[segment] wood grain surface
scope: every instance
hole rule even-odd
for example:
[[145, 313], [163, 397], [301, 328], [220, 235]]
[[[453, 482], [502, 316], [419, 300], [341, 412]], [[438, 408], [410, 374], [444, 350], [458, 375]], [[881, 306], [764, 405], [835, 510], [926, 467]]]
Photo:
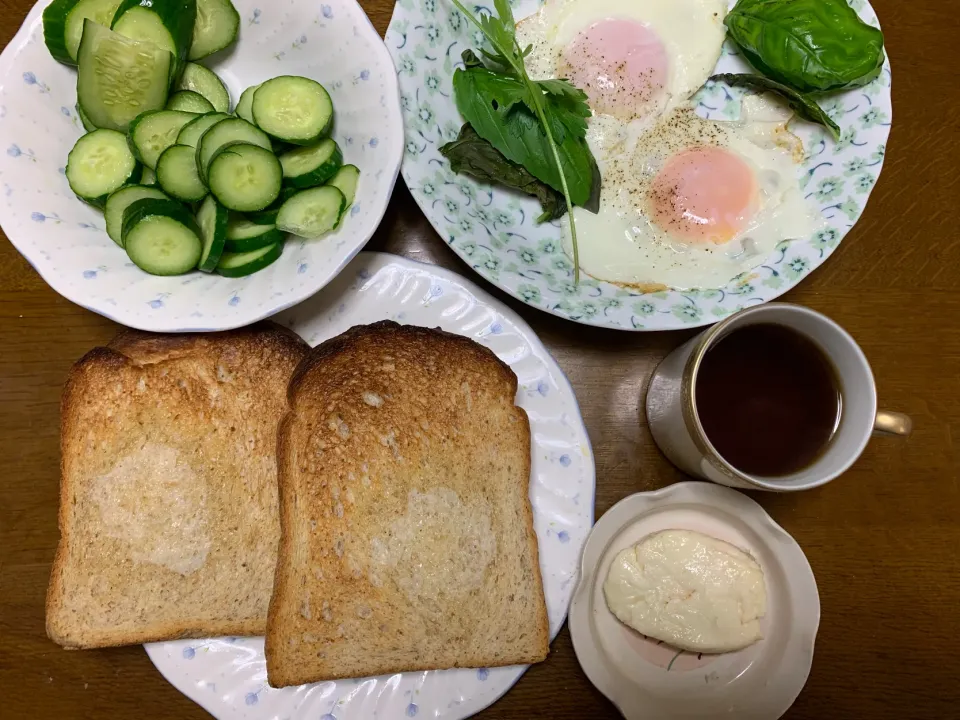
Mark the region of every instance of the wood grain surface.
[[[852, 332], [872, 362], [882, 406], [912, 414], [916, 430], [910, 439], [875, 439], [851, 471], [825, 488], [791, 496], [754, 496], [804, 548], [816, 576], [823, 609], [812, 672], [806, 687], [785, 717], [795, 719], [960, 718], [960, 454], [960, 151], [960, 45], [955, 2], [873, 0], [884, 28], [893, 70], [894, 122], [883, 172], [863, 216], [827, 263], [784, 298], [828, 314]], [[6, 469], [0, 480], [0, 718], [202, 718], [206, 714], [162, 679], [141, 647], [68, 653], [51, 643], [44, 634], [44, 595], [57, 538], [58, 452], [58, 398], [69, 366], [93, 346], [107, 342], [118, 329], [112, 322], [69, 303], [51, 290], [4, 238], [0, 243], [0, 456]], [[380, 229], [368, 247], [442, 265], [470, 277], [519, 312], [535, 329], [573, 382], [594, 447], [597, 467], [597, 516], [628, 493], [655, 489], [684, 478], [656, 449], [637, 403], [657, 362], [691, 332], [631, 334], [577, 326], [520, 304], [475, 276], [431, 229], [400, 180]], [[546, 662], [530, 669], [507, 695], [478, 717], [508, 720], [616, 718], [616, 711], [582, 674], [565, 628]], [[0, 0], [0, 40], [8, 44], [31, 6], [30, 0]], [[393, 7], [392, 0], [361, 0], [378, 31], [385, 32]]]

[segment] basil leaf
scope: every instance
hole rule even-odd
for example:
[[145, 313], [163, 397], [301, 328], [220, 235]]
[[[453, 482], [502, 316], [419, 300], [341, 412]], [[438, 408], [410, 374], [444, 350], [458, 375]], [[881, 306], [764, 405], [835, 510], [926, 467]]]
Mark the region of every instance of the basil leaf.
[[440, 147], [439, 151], [449, 161], [453, 171], [459, 174], [466, 174], [486, 183], [508, 187], [538, 198], [543, 212], [536, 222], [544, 222], [562, 217], [568, 211], [563, 195], [538, 180], [523, 167], [506, 159], [501, 153], [488, 142], [479, 136], [469, 124], [463, 124], [457, 139]]
[[882, 31], [863, 22], [845, 0], [740, 0], [723, 21], [732, 40], [739, 46], [747, 60], [761, 73], [802, 93], [825, 92], [863, 85], [879, 75], [884, 59]]
[[577, 132], [578, 112], [573, 96], [548, 94], [542, 96], [546, 116], [557, 147], [561, 169], [557, 168], [546, 132], [537, 117], [528, 86], [520, 79], [478, 67], [456, 70], [453, 77], [454, 94], [457, 106], [464, 118], [482, 138], [488, 141], [509, 160], [526, 168], [532, 175], [558, 192], [562, 191], [561, 172], [566, 176], [571, 204], [582, 206], [590, 199], [593, 182], [593, 158], [583, 136]]
[[724, 83], [730, 86], [737, 86], [765, 92], [773, 92], [785, 100], [798, 117], [823, 126], [828, 129], [835, 140], [840, 140], [840, 128], [819, 106], [814, 100], [782, 84], [763, 76], [747, 74], [718, 74], [711, 77], [710, 80]]

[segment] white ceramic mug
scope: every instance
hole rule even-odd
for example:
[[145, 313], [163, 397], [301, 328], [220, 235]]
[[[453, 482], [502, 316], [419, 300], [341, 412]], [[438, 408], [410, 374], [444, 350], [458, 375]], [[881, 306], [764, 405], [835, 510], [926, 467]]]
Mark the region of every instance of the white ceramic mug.
[[[826, 316], [801, 306], [783, 303], [768, 303], [740, 311], [701, 333], [670, 353], [660, 364], [651, 378], [646, 399], [647, 418], [655, 441], [667, 458], [688, 474], [736, 488], [789, 492], [821, 486], [839, 476], [857, 460], [873, 433], [905, 436], [911, 432], [912, 422], [907, 415], [877, 410], [876, 387], [871, 368], [861, 349], [849, 334]], [[810, 339], [830, 358], [837, 372], [842, 400], [839, 425], [826, 449], [813, 464], [795, 473], [776, 477], [761, 477], [742, 472], [723, 459], [706, 436], [698, 416], [694, 391], [700, 366], [705, 355], [720, 339], [735, 329], [759, 323], [786, 326]]]

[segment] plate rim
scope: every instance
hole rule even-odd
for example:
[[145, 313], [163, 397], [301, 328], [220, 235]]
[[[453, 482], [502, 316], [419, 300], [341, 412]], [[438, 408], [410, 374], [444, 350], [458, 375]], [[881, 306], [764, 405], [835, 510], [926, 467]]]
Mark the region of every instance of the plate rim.
[[571, 601], [568, 619], [572, 643], [580, 667], [592, 684], [614, 704], [625, 718], [636, 720], [647, 716], [625, 711], [624, 695], [605, 667], [592, 627], [589, 604], [596, 582], [596, 568], [587, 568], [588, 555], [601, 558], [609, 545], [623, 528], [642, 514], [674, 505], [692, 504], [742, 512], [739, 517], [763, 538], [776, 544], [769, 547], [776, 553], [784, 551], [794, 554], [793, 561], [803, 561], [798, 565], [803, 577], [787, 576], [791, 581], [788, 586], [808, 584], [816, 601], [815, 608], [804, 621], [805, 629], [810, 631], [809, 643], [798, 642], [796, 659], [804, 665], [802, 680], [789, 698], [784, 696], [784, 705], [771, 720], [781, 717], [793, 704], [805, 686], [812, 668], [815, 646], [821, 615], [819, 591], [812, 568], [801, 546], [759, 503], [740, 491], [713, 483], [701, 481], [682, 481], [651, 491], [634, 493], [616, 502], [596, 522], [583, 547], [579, 579]]
[[[568, 619], [581, 577], [583, 551], [596, 523], [596, 467], [594, 451], [577, 395], [567, 375], [531, 326], [514, 310], [469, 279], [452, 270], [408, 257], [379, 251], [361, 251], [350, 262], [365, 260], [369, 266], [380, 263], [374, 273], [392, 265], [398, 265], [402, 268], [429, 272], [437, 275], [447, 282], [459, 285], [481, 303], [492, 308], [495, 312], [514, 324], [531, 349], [553, 373], [561, 390], [565, 389], [572, 401], [576, 414], [568, 417], [581, 441], [581, 447], [587, 451], [584, 456], [585, 486], [590, 492], [586, 515], [589, 519], [588, 530], [575, 563], [573, 588], [556, 631], [550, 632], [550, 644], [556, 639]], [[165, 642], [143, 644], [147, 657], [166, 682], [215, 717], [215, 710], [221, 709], [208, 704], [209, 695], [200, 692], [200, 687], [195, 683], [182, 686], [167, 676], [154, 658], [154, 653], [159, 657]], [[463, 720], [493, 705], [515, 686], [530, 665], [506, 666], [516, 670], [516, 676], [504, 685], [501, 692], [489, 695], [484, 704], [470, 710], [468, 715], [455, 715], [450, 717]]]
[[[517, 289], [481, 273], [453, 242], [446, 242], [443, 230], [427, 211], [411, 186], [408, 176], [406, 152], [400, 170], [409, 193], [438, 236], [470, 269], [484, 280], [521, 302], [540, 311], [576, 324], [635, 333], [659, 332], [707, 327], [723, 319], [702, 314], [699, 319], [691, 322], [678, 321], [661, 327], [632, 326], [605, 320], [606, 315], [602, 313], [589, 317], [584, 316], [576, 317], [565, 314], [552, 304], [537, 304], [524, 297]], [[876, 179], [864, 197], [860, 213], [835, 245], [822, 250], [822, 255], [808, 271], [794, 280], [788, 280], [779, 287], [770, 289], [769, 294], [762, 298], [751, 298], [745, 302], [744, 307], [774, 301], [804, 282], [816, 270], [826, 262], [839, 246], [840, 242], [851, 232], [865, 212], [879, 179], [885, 160], [885, 155], [876, 166]], [[885, 52], [881, 74], [885, 73], [889, 83], [886, 89], [889, 102], [890, 121], [885, 133], [884, 146], [888, 145], [893, 119], [892, 82], [892, 68], [889, 52]], [[396, 2], [384, 38], [385, 45], [401, 10], [402, 2]], [[870, 0], [862, 0], [863, 4], [871, 9], [879, 24], [879, 17]], [[608, 281], [591, 278], [601, 285], [617, 285]], [[394, 47], [387, 44], [388, 51], [393, 57]], [[682, 294], [683, 290], [670, 290]], [[699, 289], [689, 292], [704, 292]], [[542, 4], [547, 0], [537, 0]], [[732, 7], [734, 0], [728, 3]]]
[[[153, 323], [137, 317], [126, 317], [121, 306], [118, 311], [88, 300], [83, 294], [70, 291], [41, 270], [24, 248], [25, 242], [13, 237], [3, 228], [3, 233], [19, 254], [52, 290], [68, 301], [126, 327], [152, 332], [178, 333], [197, 332], [217, 332], [235, 329], [269, 318], [310, 298], [333, 281], [367, 244], [380, 227], [394, 193], [403, 158], [404, 138], [399, 83], [392, 55], [364, 9], [357, 0], [338, 0], [351, 8], [350, 12], [363, 18], [355, 18], [357, 27], [372, 34], [386, 74], [393, 70], [392, 78], [385, 78], [385, 94], [391, 115], [395, 116], [399, 130], [396, 140], [385, 155], [388, 163], [382, 169], [388, 176], [389, 181], [385, 201], [365, 238], [359, 235], [356, 243], [316, 286], [306, 286], [278, 305], [267, 300], [249, 314], [238, 314], [235, 318], [222, 320], [212, 326], [208, 323], [189, 323], [189, 316], [173, 321], [161, 319]], [[33, 33], [35, 23], [42, 22], [42, 15], [50, 0], [38, 0], [28, 12], [14, 36], [0, 54], [0, 90], [6, 85], [14, 68], [14, 58]]]

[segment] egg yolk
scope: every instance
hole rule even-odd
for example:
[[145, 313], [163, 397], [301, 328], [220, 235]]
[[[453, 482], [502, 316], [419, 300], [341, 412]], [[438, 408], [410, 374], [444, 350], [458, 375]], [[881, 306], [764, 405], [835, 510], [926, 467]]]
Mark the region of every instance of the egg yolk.
[[702, 244], [711, 243], [720, 245], [729, 241], [741, 231], [755, 211], [757, 202], [757, 187], [753, 171], [743, 159], [722, 148], [711, 146], [704, 146], [687, 149], [670, 157], [652, 181], [647, 198], [651, 217], [658, 226], [673, 236]]
[[667, 52], [656, 33], [638, 21], [618, 19], [604, 19], [581, 31], [562, 51], [560, 74], [587, 94], [591, 108], [597, 113], [608, 114], [627, 120], [647, 114], [649, 105], [656, 102], [663, 93], [668, 77], [669, 60]]

